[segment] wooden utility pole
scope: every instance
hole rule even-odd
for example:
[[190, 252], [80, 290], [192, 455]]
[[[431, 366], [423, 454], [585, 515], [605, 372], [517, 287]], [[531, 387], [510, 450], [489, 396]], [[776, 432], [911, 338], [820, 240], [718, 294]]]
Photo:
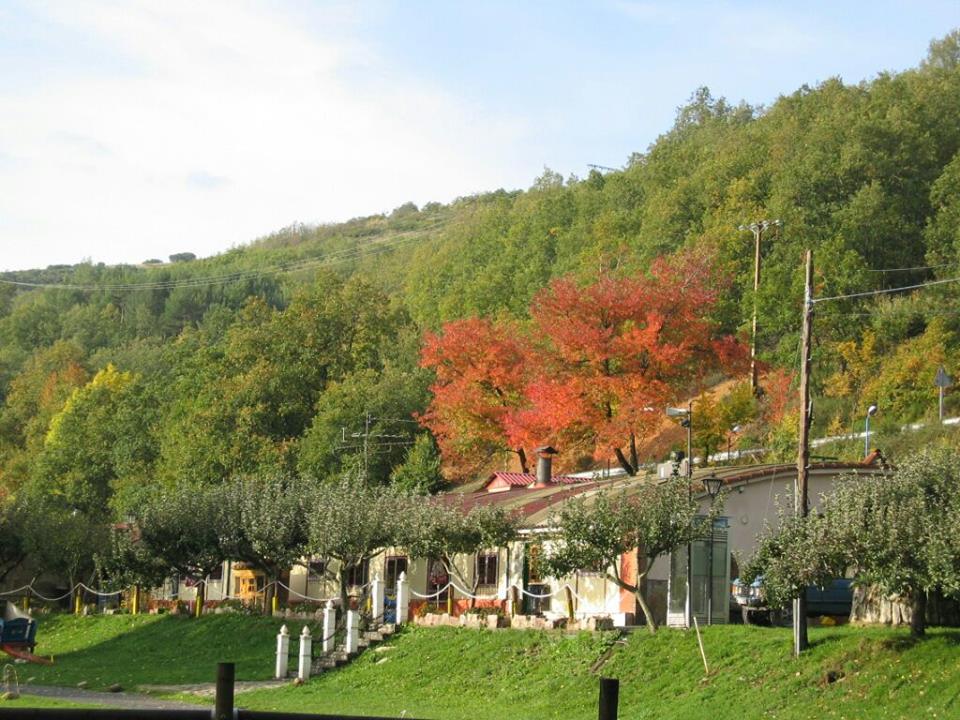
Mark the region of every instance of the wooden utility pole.
[[[806, 517], [808, 513], [809, 430], [811, 417], [810, 394], [810, 378], [813, 308], [813, 253], [809, 249], [806, 254], [806, 270], [803, 315], [800, 386], [800, 418], [796, 484], [794, 496], [795, 514], [800, 517]], [[799, 597], [793, 601], [794, 652], [797, 656], [808, 647], [806, 590], [803, 588]]]

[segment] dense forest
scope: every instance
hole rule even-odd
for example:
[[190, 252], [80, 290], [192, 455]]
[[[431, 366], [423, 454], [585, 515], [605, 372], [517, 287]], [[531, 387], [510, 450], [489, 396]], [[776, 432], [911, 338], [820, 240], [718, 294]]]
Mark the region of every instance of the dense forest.
[[[460, 323], [482, 319], [508, 336], [519, 358], [549, 330], [543, 311], [557, 295], [619, 282], [648, 282], [659, 262], [670, 263], [679, 284], [686, 272], [713, 293], [704, 305], [696, 295], [676, 295], [672, 301], [696, 303], [699, 312], [684, 319], [689, 331], [748, 343], [753, 306], [758, 309], [758, 346], [768, 392], [758, 401], [735, 388], [730, 401], [704, 398], [704, 417], [717, 426], [743, 421], [736, 445], [788, 448], [797, 424], [788, 401], [797, 363], [805, 249], [815, 251], [817, 297], [843, 296], [953, 279], [960, 271], [960, 30], [934, 42], [919, 67], [850, 86], [835, 78], [779, 98], [767, 108], [732, 104], [701, 87], [677, 113], [674, 126], [617, 171], [565, 178], [548, 169], [525, 191], [500, 190], [418, 208], [410, 202], [392, 212], [335, 225], [290, 227], [214, 257], [199, 260], [187, 251], [137, 266], [74, 265], [0, 274], [0, 493], [8, 503], [30, 500], [70, 517], [121, 517], [147, 487], [218, 483], [234, 475], [277, 471], [334, 477], [349, 472], [426, 491], [508, 462], [516, 449], [495, 433], [485, 438], [478, 463], [455, 462], [442, 436], [451, 427], [430, 399], [443, 388], [443, 370], [422, 351]], [[929, 287], [819, 303], [815, 321], [815, 433], [849, 432], [873, 402], [881, 408], [877, 426], [890, 428], [936, 416], [935, 372], [940, 365], [960, 376], [960, 286], [947, 282]], [[557, 442], [567, 467], [657, 461], [633, 441], [640, 428], [621, 432], [622, 447], [594, 427], [590, 442], [566, 427], [544, 426], [542, 442]], [[658, 400], [684, 402], [743, 365], [718, 361], [694, 382], [677, 379], [658, 387]], [[753, 234], [738, 227], [764, 218], [783, 221], [763, 236], [761, 287], [753, 294]], [[699, 438], [706, 449], [723, 444], [723, 433], [703, 421]], [[511, 358], [496, 344], [487, 353]], [[711, 273], [697, 262], [708, 255]], [[553, 324], [565, 322], [562, 307]]]

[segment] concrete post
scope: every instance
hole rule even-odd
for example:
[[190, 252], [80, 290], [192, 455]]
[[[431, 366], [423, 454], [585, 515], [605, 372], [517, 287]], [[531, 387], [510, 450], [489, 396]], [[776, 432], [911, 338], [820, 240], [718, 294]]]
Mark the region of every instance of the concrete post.
[[374, 626], [380, 625], [383, 621], [384, 615], [385, 584], [381, 579], [378, 572], [375, 576], [371, 584], [372, 616], [372, 622]]
[[277, 637], [277, 650], [275, 672], [275, 679], [286, 679], [288, 668], [289, 646], [289, 632], [287, 626], [283, 625]]
[[346, 616], [346, 630], [345, 649], [347, 653], [356, 653], [359, 649], [359, 632], [358, 613], [353, 610], [348, 610]]
[[323, 611], [323, 627], [322, 650], [325, 653], [332, 652], [335, 646], [336, 610], [333, 604], [332, 600], [328, 600]]
[[304, 626], [300, 636], [299, 654], [298, 677], [301, 681], [305, 681], [309, 679], [311, 671], [312, 659], [312, 639], [309, 628]]
[[409, 600], [410, 598], [407, 577], [405, 572], [401, 572], [396, 587], [396, 625], [402, 625], [407, 621], [409, 609]]

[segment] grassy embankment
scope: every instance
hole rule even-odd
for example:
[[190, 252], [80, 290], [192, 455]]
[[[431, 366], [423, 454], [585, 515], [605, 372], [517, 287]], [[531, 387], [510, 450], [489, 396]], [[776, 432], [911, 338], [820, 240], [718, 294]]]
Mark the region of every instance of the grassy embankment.
[[[797, 662], [790, 657], [790, 630], [732, 626], [705, 628], [704, 641], [712, 672], [706, 679], [693, 634], [665, 630], [652, 637], [642, 630], [616, 643], [617, 635], [571, 635], [517, 631], [480, 632], [444, 628], [408, 630], [345, 668], [314, 679], [305, 686], [245, 693], [238, 699], [242, 707], [307, 712], [337, 712], [451, 719], [595, 718], [598, 675], [620, 677], [622, 718], [745, 720], [770, 717], [779, 719], [960, 717], [960, 631], [934, 629], [925, 641], [912, 642], [906, 631], [877, 628], [821, 628], [812, 630], [813, 649]], [[199, 621], [167, 616], [60, 617], [43, 620], [38, 651], [56, 655], [56, 666], [30, 669], [36, 683], [71, 685], [86, 679], [94, 689], [117, 681], [132, 690], [139, 684], [203, 683], [212, 680], [216, 661], [235, 660], [239, 680], [270, 678], [277, 619], [211, 615]], [[610, 651], [601, 669], [596, 662]]]

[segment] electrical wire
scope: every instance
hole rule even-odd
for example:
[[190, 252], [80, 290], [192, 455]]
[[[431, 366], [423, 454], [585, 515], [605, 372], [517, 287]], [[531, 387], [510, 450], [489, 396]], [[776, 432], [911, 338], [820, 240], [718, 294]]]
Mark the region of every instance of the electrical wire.
[[952, 283], [960, 282], [960, 277], [957, 277], [940, 280], [938, 280], [895, 288], [877, 290], [811, 299], [812, 305], [829, 301], [855, 298], [873, 296], [924, 288]]
[[427, 239], [425, 233], [439, 226], [433, 226], [408, 237], [399, 236], [392, 239], [374, 242], [368, 244], [331, 252], [320, 256], [293, 261], [261, 269], [239, 271], [218, 275], [134, 283], [113, 283], [91, 284], [67, 283], [47, 283], [23, 281], [0, 278], [0, 284], [41, 289], [60, 289], [84, 291], [159, 289], [173, 289], [183, 287], [195, 287], [233, 282], [262, 276], [274, 273], [287, 273], [312, 269], [316, 267], [337, 265], [393, 249], [401, 245]]

